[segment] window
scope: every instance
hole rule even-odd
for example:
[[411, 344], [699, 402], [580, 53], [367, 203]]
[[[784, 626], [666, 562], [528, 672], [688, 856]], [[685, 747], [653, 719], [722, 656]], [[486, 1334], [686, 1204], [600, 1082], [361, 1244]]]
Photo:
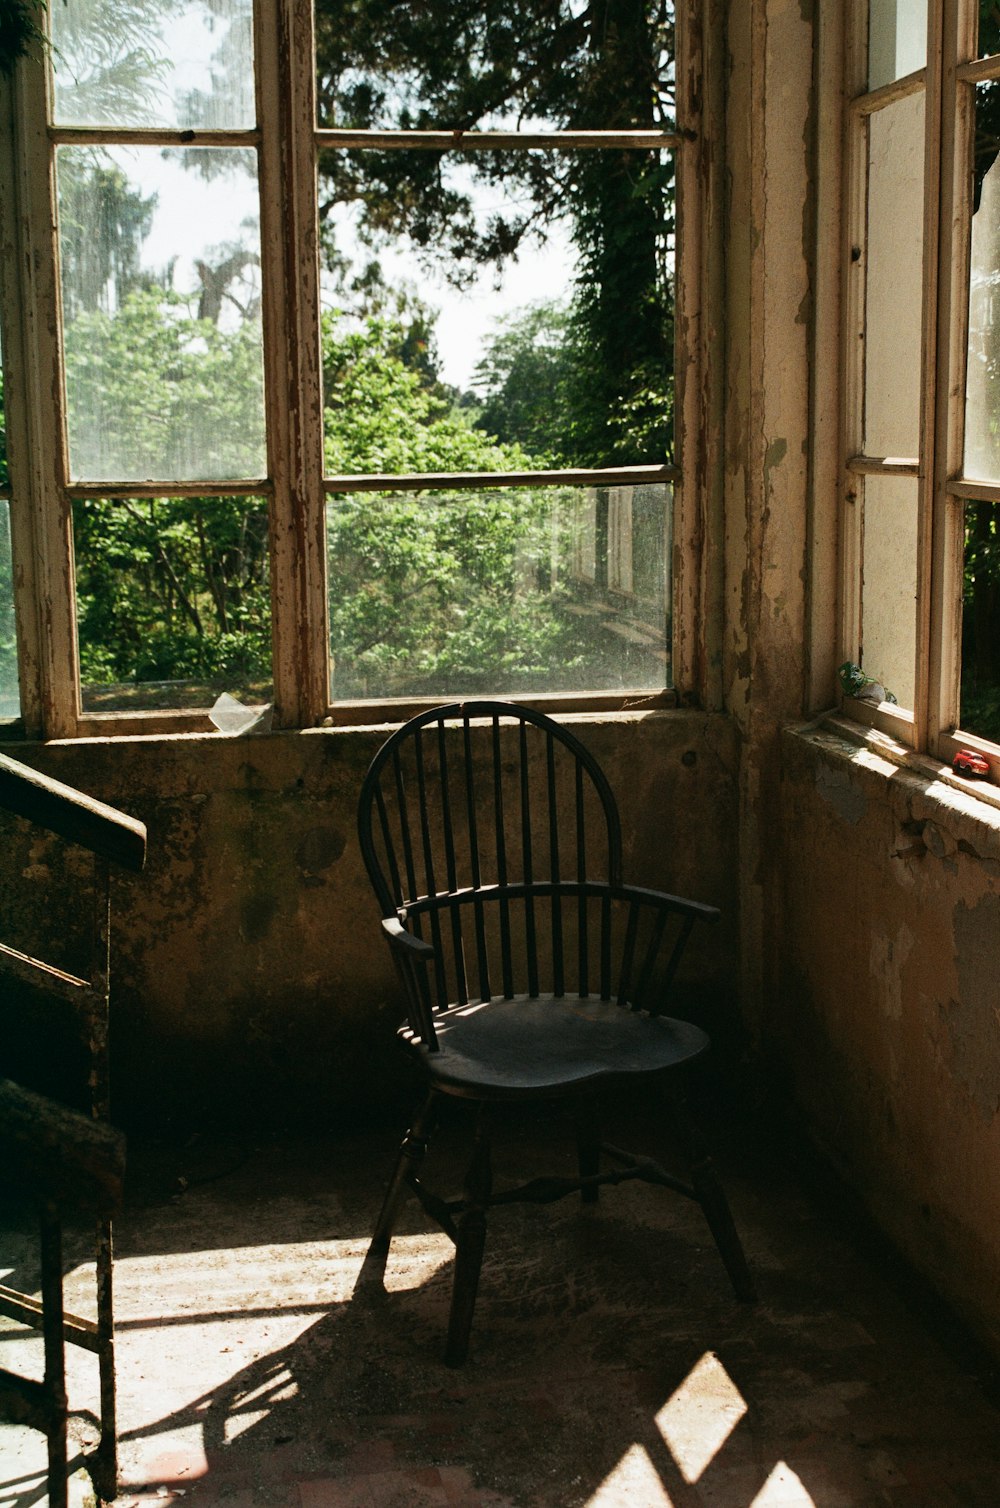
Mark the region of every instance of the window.
[[904, 6], [889, 0], [855, 6], [848, 49], [849, 91], [846, 402], [847, 487], [842, 538], [845, 569], [842, 657], [864, 671], [861, 698], [845, 697], [845, 709], [946, 760], [963, 744], [982, 749], [1000, 770], [1000, 572], [1000, 363], [998, 359], [1000, 244], [1000, 10], [988, 0], [935, 0]]
[[[700, 568], [677, 544], [696, 533], [695, 465], [700, 254], [701, 144], [689, 101], [700, 98], [700, 24], [664, 0], [486, 4], [449, 0], [418, 7], [275, 0], [76, 0], [50, 9], [52, 50], [20, 65], [0, 148], [5, 257], [0, 262], [11, 457], [0, 498], [11, 510], [22, 708], [27, 729], [52, 735], [197, 726], [221, 690], [253, 703], [274, 699], [279, 726], [373, 716], [370, 703], [488, 692], [605, 705], [695, 682], [699, 653], [671, 621], [698, 601]], [[0, 717], [12, 707], [0, 664]]]

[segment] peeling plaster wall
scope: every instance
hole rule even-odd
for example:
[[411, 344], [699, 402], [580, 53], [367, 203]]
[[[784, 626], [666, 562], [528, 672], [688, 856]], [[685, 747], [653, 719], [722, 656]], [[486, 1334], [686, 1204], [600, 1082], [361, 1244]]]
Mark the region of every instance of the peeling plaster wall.
[[[138, 817], [149, 826], [147, 871], [115, 880], [112, 1041], [116, 1110], [131, 1125], [236, 1113], [243, 1120], [329, 1119], [398, 1097], [403, 1063], [393, 1040], [401, 1012], [393, 973], [377, 927], [377, 911], [357, 847], [354, 810], [365, 769], [386, 734], [383, 729], [355, 729], [228, 739], [217, 735], [11, 746], [5, 751]], [[736, 745], [728, 719], [695, 713], [659, 713], [569, 719], [602, 762], [621, 804], [628, 878], [720, 904], [727, 918], [692, 955], [703, 976], [700, 1009], [724, 1042], [734, 1017]], [[13, 850], [0, 889], [7, 940], [72, 968], [80, 958], [80, 902], [73, 889], [88, 873], [82, 859], [15, 822]], [[8, 996], [0, 1015], [5, 1051], [38, 1061], [56, 1040], [51, 1013], [43, 1010], [41, 1036], [23, 1032], [19, 1005]]]
[[997, 1351], [1000, 1347], [1000, 812], [929, 776], [902, 769], [857, 738], [816, 730], [783, 736], [781, 843], [783, 924], [778, 942], [779, 984], [765, 1017], [764, 1042], [817, 1138], [866, 1201], [884, 1230]]

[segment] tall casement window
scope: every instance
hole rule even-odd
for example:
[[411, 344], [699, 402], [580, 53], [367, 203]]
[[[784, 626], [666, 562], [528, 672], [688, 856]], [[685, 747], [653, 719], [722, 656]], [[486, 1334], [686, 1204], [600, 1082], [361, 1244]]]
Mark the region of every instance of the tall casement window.
[[988, 0], [925, 0], [924, 4], [871, 0], [854, 8], [849, 42], [846, 277], [847, 281], [843, 656], [864, 671], [844, 709], [945, 760], [961, 746], [981, 750], [1000, 774], [1000, 340], [1000, 10]]
[[601, 707], [691, 688], [699, 656], [681, 630], [695, 615], [700, 566], [683, 539], [696, 536], [697, 422], [702, 286], [699, 199], [704, 190], [700, 10], [660, 0], [435, 0], [419, 4], [361, 0], [69, 0], [49, 7], [50, 47], [20, 63], [0, 110], [0, 293], [4, 362], [0, 439], [0, 714], [48, 736], [197, 727], [223, 690], [250, 704], [273, 701], [279, 726], [395, 717], [411, 702], [477, 692]]

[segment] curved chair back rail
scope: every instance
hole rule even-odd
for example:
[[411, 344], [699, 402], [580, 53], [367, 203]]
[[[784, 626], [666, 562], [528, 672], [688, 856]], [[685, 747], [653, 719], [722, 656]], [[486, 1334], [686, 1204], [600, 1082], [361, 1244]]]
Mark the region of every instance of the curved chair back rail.
[[595, 874], [616, 885], [621, 879], [621, 831], [615, 799], [598, 762], [574, 734], [535, 710], [500, 701], [476, 699], [427, 710], [395, 732], [377, 754], [363, 784], [359, 806], [359, 835], [364, 862], [386, 917], [412, 897], [517, 880], [589, 878]]

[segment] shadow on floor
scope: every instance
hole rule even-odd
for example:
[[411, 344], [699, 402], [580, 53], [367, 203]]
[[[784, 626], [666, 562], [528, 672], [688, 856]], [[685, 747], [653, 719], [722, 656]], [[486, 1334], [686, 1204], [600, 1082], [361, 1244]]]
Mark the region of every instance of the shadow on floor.
[[[737, 1304], [697, 1207], [636, 1183], [605, 1193], [595, 1210], [570, 1199], [549, 1208], [511, 1207], [493, 1215], [469, 1363], [453, 1372], [441, 1364], [451, 1273], [451, 1246], [410, 1206], [389, 1266], [389, 1293], [377, 1299], [352, 1293], [396, 1137], [379, 1131], [251, 1146], [198, 1140], [181, 1149], [133, 1147], [133, 1198], [118, 1227], [117, 1299], [122, 1507], [147, 1501], [238, 1508], [569, 1508], [878, 1508], [998, 1508], [1000, 1418], [962, 1353], [928, 1330], [845, 1223], [844, 1207], [815, 1202], [789, 1173], [737, 1146], [722, 1155], [723, 1169], [762, 1297], [753, 1309]], [[1, 1460], [0, 1505], [21, 1508], [40, 1502], [23, 1431], [0, 1431]], [[543, 1155], [535, 1117], [511, 1131], [508, 1164], [527, 1176], [564, 1170]], [[70, 1375], [73, 1401], [88, 1399], [90, 1358], [79, 1356]], [[454, 1127], [446, 1126], [434, 1148], [441, 1164], [458, 1172]], [[14, 1230], [3, 1248], [22, 1280], [28, 1273], [27, 1249]], [[4, 1331], [3, 1360], [29, 1347]], [[84, 1290], [87, 1273], [72, 1264], [67, 1288]], [[574, 1154], [568, 1136], [560, 1151], [568, 1171]]]

